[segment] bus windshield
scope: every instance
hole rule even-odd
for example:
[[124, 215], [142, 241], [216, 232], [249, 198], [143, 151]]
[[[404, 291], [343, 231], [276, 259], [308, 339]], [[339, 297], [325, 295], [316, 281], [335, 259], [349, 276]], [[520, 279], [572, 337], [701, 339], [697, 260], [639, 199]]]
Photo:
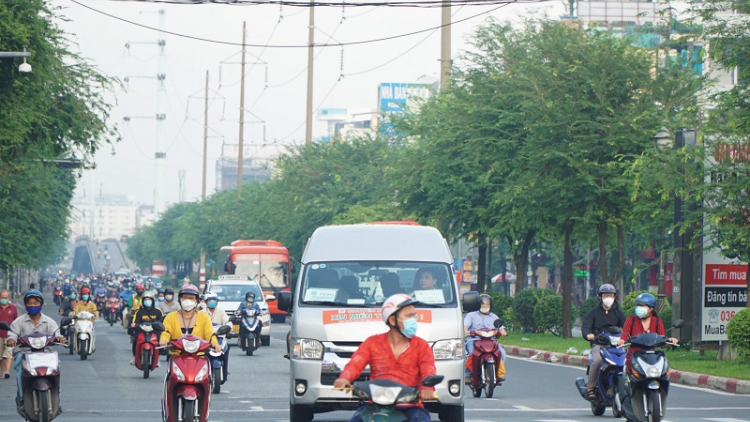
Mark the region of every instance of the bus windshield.
[[271, 291], [276, 292], [288, 287], [287, 280], [288, 262], [288, 258], [281, 254], [237, 254], [232, 257], [234, 268], [234, 274], [250, 276], [252, 280], [258, 283], [264, 291]]

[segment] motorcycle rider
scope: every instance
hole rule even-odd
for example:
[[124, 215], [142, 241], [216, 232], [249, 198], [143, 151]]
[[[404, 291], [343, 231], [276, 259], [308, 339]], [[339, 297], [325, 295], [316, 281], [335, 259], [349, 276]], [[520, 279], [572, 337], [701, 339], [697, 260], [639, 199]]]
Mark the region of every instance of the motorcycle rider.
[[[0, 291], [0, 322], [4, 322], [11, 324], [18, 316], [18, 311], [15, 305], [10, 302], [10, 292], [4, 289]], [[12, 352], [11, 348], [5, 346], [5, 341], [8, 336], [8, 332], [0, 329], [0, 372], [2, 372], [2, 379], [10, 378], [10, 372], [12, 356]]]
[[619, 307], [616, 288], [610, 284], [604, 284], [598, 288], [599, 304], [596, 308], [590, 310], [583, 320], [581, 329], [583, 338], [589, 341], [591, 345], [589, 370], [587, 386], [587, 394], [590, 400], [596, 398], [595, 391], [596, 383], [599, 376], [601, 362], [602, 358], [600, 352], [601, 346], [595, 343], [596, 336], [611, 327], [618, 327], [622, 328], [626, 319], [626, 315]]
[[[420, 400], [429, 400], [434, 398], [434, 387], [421, 386], [419, 382], [427, 376], [436, 375], [435, 359], [429, 344], [422, 338], [415, 336], [417, 329], [417, 312], [414, 305], [419, 303], [406, 294], [396, 294], [386, 299], [381, 309], [382, 319], [389, 328], [389, 332], [371, 336], [363, 342], [353, 355], [341, 374], [334, 382], [334, 389], [344, 389], [359, 377], [366, 366], [370, 364], [370, 379], [389, 379], [411, 387], [418, 386]], [[412, 406], [399, 408], [406, 416], [409, 422], [430, 422], [430, 415], [421, 402]], [[363, 422], [359, 412], [371, 405], [365, 404], [351, 417], [350, 422]]]
[[[245, 301], [240, 304], [236, 312], [240, 316], [244, 317], [248, 309], [256, 310], [255, 316], [260, 317], [261, 309], [258, 303], [255, 302], [256, 296], [252, 291], [248, 291], [245, 295]], [[244, 345], [244, 327], [241, 323], [240, 328], [240, 336], [239, 340], [241, 345]], [[261, 324], [257, 324], [255, 332], [256, 339], [261, 335]]]
[[[474, 341], [480, 339], [476, 334], [477, 330], [485, 329], [494, 330], [494, 321], [500, 318], [491, 311], [492, 299], [488, 294], [483, 294], [479, 296], [480, 302], [480, 310], [468, 313], [464, 319], [464, 332], [467, 337], [466, 344], [467, 356], [471, 356], [474, 349]], [[504, 382], [506, 353], [502, 346], [498, 344], [501, 354], [501, 361], [498, 365], [497, 372], [497, 377], [499, 381]], [[507, 336], [507, 332], [504, 326], [499, 328], [500, 336]], [[467, 367], [465, 375], [470, 384], [471, 373]]]
[[170, 340], [175, 340], [186, 334], [192, 334], [206, 341], [211, 342], [216, 352], [221, 352], [221, 347], [214, 335], [210, 317], [204, 312], [198, 312], [196, 308], [199, 295], [198, 289], [194, 286], [190, 285], [185, 285], [180, 288], [178, 295], [178, 300], [181, 310], [173, 312], [164, 317], [163, 323], [165, 327], [165, 331], [161, 333], [160, 340], [160, 346], [166, 346]]
[[[78, 302], [77, 296], [77, 292], [75, 290], [71, 290], [68, 296], [64, 299], [59, 308], [58, 313], [60, 316], [65, 317], [72, 316], [74, 309]], [[63, 326], [60, 331], [62, 336], [67, 336], [68, 332], [69, 326]]]
[[[139, 324], [146, 322], [162, 321], [164, 316], [162, 312], [155, 307], [155, 301], [151, 292], [144, 292], [142, 296], [142, 307], [136, 311], [133, 317], [130, 325], [129, 334], [133, 336], [132, 347], [133, 360], [131, 361], [131, 365], [135, 364], [136, 337], [137, 333], [135, 329]], [[161, 333], [155, 330], [157, 337], [160, 337]]]
[[[206, 309], [202, 311], [206, 313], [211, 317], [212, 324], [225, 325], [229, 324], [229, 317], [223, 309], [218, 308], [219, 296], [212, 292], [207, 292], [205, 296]], [[222, 357], [223, 359], [223, 379], [222, 384], [226, 381], [228, 373], [229, 347], [227, 347], [227, 350]], [[226, 335], [222, 336], [222, 338], [226, 341]]]
[[94, 302], [90, 300], [90, 291], [89, 287], [83, 287], [80, 292], [81, 300], [76, 303], [73, 309], [73, 314], [77, 314], [85, 311], [94, 314], [95, 319], [99, 317], [99, 312], [97, 306]]
[[[56, 335], [57, 341], [64, 344], [66, 339], [58, 332], [58, 324], [51, 318], [41, 313], [44, 300], [40, 291], [34, 289], [30, 289], [24, 295], [24, 304], [27, 313], [17, 318], [11, 325], [11, 329], [8, 333], [8, 337], [6, 341], [6, 346], [12, 348], [16, 346], [19, 337], [36, 332], [51, 335]], [[13, 366], [16, 372], [17, 382], [17, 395], [16, 402], [17, 406], [22, 405], [23, 393], [21, 385], [22, 371], [21, 367], [23, 358], [23, 353], [16, 353], [14, 357]]]
[[174, 290], [170, 288], [166, 288], [164, 291], [164, 302], [159, 302], [157, 306], [163, 313], [165, 316], [171, 312], [179, 310], [180, 308], [179, 304], [174, 300]]
[[[623, 328], [622, 336], [618, 343], [620, 345], [624, 344], [631, 338], [644, 333], [655, 333], [662, 336], [666, 336], [666, 332], [663, 324], [663, 320], [659, 318], [655, 309], [656, 301], [653, 295], [649, 293], [642, 293], [637, 296], [634, 302], [635, 307], [634, 311], [635, 315], [628, 316], [624, 323]], [[626, 365], [630, 370], [631, 358], [634, 352], [642, 350], [641, 348], [631, 346], [628, 350], [626, 356]], [[675, 338], [668, 338], [667, 341], [676, 345], [679, 341]]]

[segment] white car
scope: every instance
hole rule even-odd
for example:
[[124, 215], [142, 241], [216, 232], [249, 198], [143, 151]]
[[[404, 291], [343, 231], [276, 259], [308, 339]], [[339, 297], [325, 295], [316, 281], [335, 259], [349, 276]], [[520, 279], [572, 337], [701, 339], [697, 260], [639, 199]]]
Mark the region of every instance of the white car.
[[[264, 347], [270, 345], [271, 316], [266, 302], [261, 289], [259, 285], [245, 276], [232, 276], [232, 279], [228, 279], [210, 280], [207, 282], [205, 292], [214, 292], [219, 298], [218, 307], [224, 310], [230, 316], [236, 311], [244, 300], [247, 292], [250, 291], [255, 292], [256, 302], [261, 308], [260, 320], [261, 324], [261, 343]], [[235, 324], [232, 331], [226, 336], [233, 338], [239, 336], [239, 325]]]

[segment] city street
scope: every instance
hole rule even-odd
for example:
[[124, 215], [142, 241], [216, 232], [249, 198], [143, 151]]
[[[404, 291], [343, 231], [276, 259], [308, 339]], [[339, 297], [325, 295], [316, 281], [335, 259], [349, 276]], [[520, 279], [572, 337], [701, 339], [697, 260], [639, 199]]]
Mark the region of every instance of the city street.
[[[101, 320], [96, 323], [97, 351], [85, 361], [67, 353], [67, 349], [58, 346], [61, 361], [63, 413], [56, 421], [90, 421], [97, 420], [131, 422], [135, 420], [160, 421], [160, 400], [165, 363], [150, 378], [144, 380], [141, 373], [130, 365], [130, 346], [124, 330], [116, 325], [112, 327]], [[495, 399], [466, 397], [466, 420], [475, 422], [486, 421], [511, 421], [565, 422], [597, 420], [574, 388], [573, 379], [584, 374], [581, 369], [521, 359], [509, 359], [507, 381], [495, 393]], [[211, 421], [245, 421], [249, 420], [288, 421], [288, 361], [283, 358], [287, 325], [273, 324], [271, 345], [260, 349], [254, 357], [240, 355], [237, 348], [232, 348], [229, 379], [220, 394], [212, 396]], [[670, 392], [667, 421], [693, 422], [704, 421], [729, 422], [749, 421], [750, 401], [744, 396], [674, 385]], [[14, 408], [15, 378], [0, 381], [0, 421], [21, 420]], [[349, 411], [315, 415], [315, 421], [346, 421], [350, 416]], [[45, 306], [45, 313], [55, 315], [53, 306]], [[612, 418], [609, 410], [603, 418]]]

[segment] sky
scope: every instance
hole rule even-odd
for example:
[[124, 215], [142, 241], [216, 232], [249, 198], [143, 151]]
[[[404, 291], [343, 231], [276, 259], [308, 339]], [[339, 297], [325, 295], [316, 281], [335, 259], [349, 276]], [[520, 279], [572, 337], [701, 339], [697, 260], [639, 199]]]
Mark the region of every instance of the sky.
[[[119, 78], [123, 85], [105, 96], [113, 104], [110, 123], [117, 125], [123, 141], [103, 148], [95, 155], [96, 170], [85, 170], [76, 193], [79, 198], [83, 191], [131, 197], [143, 204], [153, 204], [155, 172], [154, 161], [157, 105], [158, 31], [133, 24], [159, 28], [158, 10], [165, 10], [164, 29], [169, 32], [218, 42], [209, 42], [167, 34], [162, 67], [165, 77], [163, 138], [167, 149], [165, 173], [165, 199], [168, 205], [179, 201], [179, 170], [185, 170], [185, 201], [201, 199], [204, 96], [205, 76], [209, 71], [209, 125], [207, 179], [208, 196], [216, 187], [216, 160], [220, 157], [222, 143], [236, 144], [239, 136], [240, 60], [243, 21], [247, 26], [246, 43], [259, 46], [247, 48], [244, 144], [273, 144], [292, 145], [304, 142], [307, 48], [281, 48], [272, 46], [307, 45], [309, 9], [280, 5], [162, 4], [134, 1], [50, 0], [69, 21], [58, 23], [69, 35], [73, 49], [107, 76]], [[439, 79], [440, 30], [433, 30], [391, 40], [340, 47], [315, 48], [313, 108], [377, 108], [377, 86], [383, 82], [416, 82], [421, 78]], [[440, 26], [440, 8], [315, 7], [315, 43], [349, 42], [384, 38]], [[452, 25], [452, 55], [455, 62], [470, 46], [468, 42], [476, 28], [491, 16], [501, 20], [515, 20], [529, 13], [545, 13], [554, 19], [565, 12], [562, 1], [549, 1], [536, 4], [510, 4], [491, 12], [497, 6], [453, 6], [453, 22], [485, 13]], [[314, 122], [313, 137], [326, 135], [326, 123]]]

